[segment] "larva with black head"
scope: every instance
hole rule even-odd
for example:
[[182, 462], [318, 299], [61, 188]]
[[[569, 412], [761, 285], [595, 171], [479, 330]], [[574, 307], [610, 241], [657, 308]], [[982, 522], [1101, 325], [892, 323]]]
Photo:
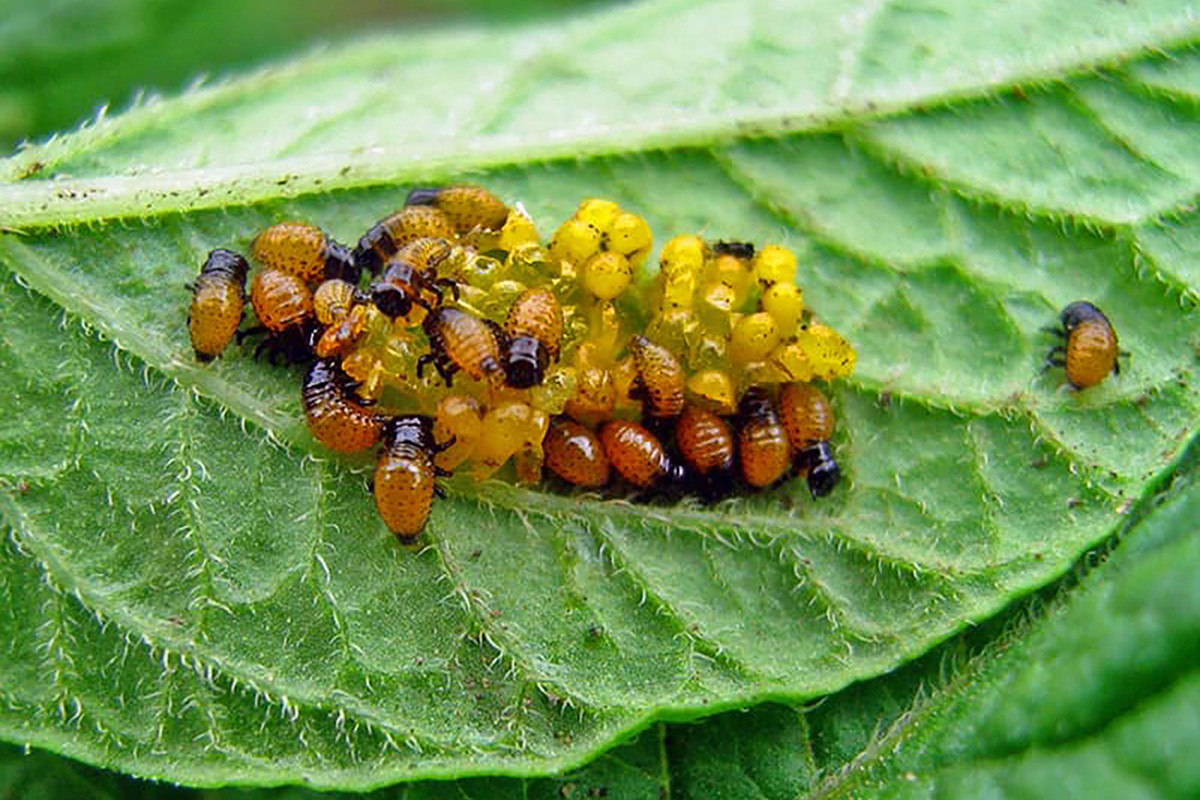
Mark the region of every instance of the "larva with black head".
[[738, 436], [738, 452], [743, 481], [752, 488], [765, 488], [777, 483], [787, 472], [791, 456], [789, 439], [769, 394], [761, 386], [747, 389], [739, 403], [738, 421], [740, 428]]
[[507, 385], [521, 389], [539, 385], [544, 381], [546, 368], [551, 359], [557, 359], [563, 331], [563, 315], [558, 299], [551, 290], [545, 287], [531, 287], [518, 296], [511, 307], [504, 325], [506, 340], [504, 366]]
[[[448, 278], [438, 278], [436, 270], [438, 265], [448, 257], [452, 249], [451, 244], [447, 240], [424, 237], [408, 243], [387, 261], [379, 278], [371, 284], [370, 295], [372, 301], [380, 311], [390, 318], [403, 317], [409, 314], [414, 304], [430, 310], [440, 304], [443, 298], [442, 287], [450, 288], [456, 300], [459, 294], [457, 283]], [[425, 294], [430, 294], [434, 301], [426, 299]]]
[[357, 285], [361, 271], [349, 249], [331, 238], [320, 228], [309, 223], [292, 221], [270, 226], [257, 235], [252, 244], [254, 258], [269, 268], [281, 270], [297, 276], [311, 286], [334, 277]]
[[309, 367], [302, 384], [302, 399], [310, 432], [323, 445], [337, 452], [348, 453], [363, 451], [373, 446], [380, 440], [385, 420], [353, 396], [351, 379], [342, 372], [335, 359], [318, 359]]
[[457, 309], [441, 307], [431, 312], [424, 320], [423, 327], [430, 344], [430, 353], [423, 355], [417, 362], [417, 377], [422, 377], [425, 365], [432, 363], [448, 386], [452, 385], [452, 375], [460, 369], [473, 379], [497, 382], [503, 379], [502, 352], [504, 336], [499, 327], [493, 323]]
[[383, 435], [384, 443], [374, 474], [373, 491], [377, 509], [388, 528], [404, 542], [416, 537], [424, 528], [430, 515], [434, 497], [443, 495], [435, 479], [446, 473], [434, 465], [433, 458], [439, 451], [448, 448], [454, 441], [436, 445], [433, 434], [433, 421], [431, 417], [420, 415], [408, 415], [393, 418], [386, 424]]
[[1108, 318], [1098, 307], [1087, 301], [1078, 301], [1067, 306], [1060, 314], [1061, 329], [1053, 329], [1054, 333], [1064, 339], [1065, 343], [1051, 348], [1046, 358], [1046, 367], [1061, 366], [1065, 368], [1068, 381], [1076, 389], [1084, 389], [1100, 383], [1111, 373], [1120, 374], [1119, 357], [1121, 353], [1116, 332]]
[[599, 430], [599, 437], [611, 466], [631, 485], [640, 489], [668, 489], [680, 487], [687, 478], [686, 468], [682, 464], [672, 459], [658, 438], [645, 427], [634, 422], [623, 420], [614, 420], [604, 424]]
[[188, 320], [190, 336], [197, 361], [207, 362], [219, 355], [234, 337], [243, 315], [245, 299], [245, 284], [248, 268], [245, 258], [235, 252], [224, 249], [216, 249], [210, 252], [192, 288], [192, 300]]
[[433, 206], [444, 214], [459, 234], [465, 234], [475, 230], [496, 231], [503, 227], [509, 212], [507, 205], [488, 190], [478, 186], [468, 185], [457, 185], [435, 188], [421, 188], [412, 190], [406, 200], [406, 206]]
[[431, 238], [455, 241], [457, 236], [456, 230], [446, 215], [436, 208], [425, 205], [409, 205], [381, 219], [363, 235], [353, 253], [355, 262], [375, 275], [379, 274], [384, 264], [402, 248], [417, 239]]
[[705, 500], [715, 500], [729, 493], [732, 487], [732, 479], [736, 456], [736, 441], [729, 425], [719, 416], [698, 406], [688, 404], [677, 421], [674, 432], [676, 448], [689, 468], [695, 487]]
[[290, 273], [269, 268], [258, 272], [251, 284], [251, 304], [261, 325], [238, 333], [239, 341], [251, 335], [266, 332], [267, 336], [255, 350], [256, 355], [266, 350], [272, 362], [279, 356], [292, 363], [302, 363], [312, 358], [317, 333], [312, 292], [302, 278]]
[[793, 460], [797, 470], [804, 473], [810, 492], [814, 499], [829, 494], [840, 480], [840, 468], [834, 457], [830, 440], [834, 432], [835, 420], [833, 409], [825, 395], [814, 386], [799, 382], [786, 385], [780, 393], [779, 410], [794, 455]]

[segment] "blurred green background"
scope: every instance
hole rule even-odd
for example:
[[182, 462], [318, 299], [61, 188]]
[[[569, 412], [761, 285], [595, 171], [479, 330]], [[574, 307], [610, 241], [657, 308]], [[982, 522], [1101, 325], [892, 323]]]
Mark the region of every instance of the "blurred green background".
[[366, 31], [451, 25], [508, 25], [539, 17], [557, 18], [605, 0], [337, 0], [231, 0], [211, 3], [185, 0], [0, 0], [0, 156], [8, 155], [21, 141], [41, 141], [56, 132], [72, 130], [107, 104], [112, 114], [128, 106], [139, 90], [173, 95], [200, 75], [218, 77], [294, 53], [302, 53], [320, 43], [338, 43]]

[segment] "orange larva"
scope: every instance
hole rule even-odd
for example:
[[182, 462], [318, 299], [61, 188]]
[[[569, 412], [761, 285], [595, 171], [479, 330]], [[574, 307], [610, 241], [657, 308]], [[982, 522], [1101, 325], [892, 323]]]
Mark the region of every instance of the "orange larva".
[[193, 295], [188, 321], [192, 343], [197, 360], [207, 362], [219, 355], [233, 338], [242, 318], [245, 299], [245, 283], [248, 267], [246, 260], [240, 254], [224, 249], [217, 249], [210, 252], [192, 289]]
[[330, 279], [321, 283], [313, 294], [313, 304], [315, 316], [320, 324], [327, 327], [344, 321], [349, 315], [351, 309], [358, 299], [358, 291], [355, 285], [342, 279]]
[[384, 430], [384, 446], [376, 466], [373, 491], [377, 509], [388, 528], [401, 540], [411, 540], [422, 531], [429, 517], [435, 495], [441, 495], [435, 479], [442, 473], [433, 463], [433, 457], [440, 447], [434, 443], [431, 417], [417, 415], [410, 415], [390, 419]]
[[449, 220], [459, 234], [465, 234], [476, 229], [495, 231], [502, 229], [510, 211], [498, 197], [482, 187], [467, 185], [460, 185], [437, 188], [412, 189], [405, 202], [409, 206], [432, 206], [441, 211]]
[[369, 270], [374, 274], [379, 274], [382, 265], [407, 244], [421, 238], [433, 238], [453, 241], [457, 238], [455, 228], [447, 216], [437, 208], [425, 205], [410, 205], [381, 219], [364, 234], [353, 254], [356, 264]]
[[682, 465], [674, 462], [656, 437], [644, 427], [636, 423], [623, 420], [614, 420], [604, 424], [600, 429], [599, 437], [609, 462], [626, 481], [637, 488], [648, 489], [667, 483], [681, 483], [685, 475]]
[[313, 317], [314, 310], [312, 293], [302, 279], [295, 275], [276, 269], [266, 269], [256, 274], [251, 287], [251, 302], [258, 320], [267, 330], [276, 333], [305, 324]]
[[1090, 302], [1080, 301], [1071, 304], [1062, 311], [1060, 317], [1062, 329], [1053, 331], [1066, 339], [1065, 345], [1057, 345], [1050, 350], [1046, 360], [1047, 366], [1065, 366], [1068, 381], [1077, 389], [1083, 389], [1100, 383], [1111, 373], [1120, 373], [1119, 359], [1120, 351], [1116, 332], [1104, 313]]
[[798, 469], [805, 471], [807, 484], [814, 499], [826, 495], [836, 486], [840, 479], [840, 468], [836, 461], [829, 441], [833, 434], [835, 421], [833, 410], [824, 394], [811, 385], [803, 383], [791, 383], [784, 387], [780, 396], [780, 414], [794, 454], [794, 461]]
[[503, 333], [495, 324], [457, 309], [442, 307], [430, 313], [422, 324], [429, 340], [431, 352], [422, 356], [417, 362], [417, 373], [420, 378], [425, 365], [432, 362], [447, 385], [452, 385], [452, 374], [460, 369], [476, 380], [496, 380], [503, 377], [501, 356]]
[[352, 308], [346, 318], [334, 325], [327, 327], [318, 340], [312, 352], [317, 354], [318, 359], [327, 359], [331, 356], [349, 354], [366, 329], [367, 321], [367, 307], [359, 305]]
[[562, 310], [556, 295], [546, 287], [532, 287], [523, 292], [514, 302], [507, 316], [504, 327], [507, 343], [504, 362], [507, 385], [516, 388], [528, 388], [542, 383], [549, 360], [558, 356], [563, 330]]
[[569, 483], [580, 487], [597, 488], [607, 485], [610, 475], [610, 465], [600, 440], [592, 431], [576, 422], [563, 418], [555, 418], [551, 423], [543, 443], [545, 464], [558, 476]]
[[403, 259], [425, 274], [435, 273], [438, 266], [452, 254], [453, 250], [452, 242], [444, 238], [430, 237], [421, 237], [408, 242], [399, 249], [393, 259]]
[[362, 451], [372, 447], [380, 438], [383, 427], [383, 419], [351, 397], [349, 378], [339, 368], [335, 359], [319, 359], [311, 365], [302, 384], [302, 398], [310, 431], [317, 440], [334, 451], [346, 453]]
[[744, 394], [739, 404], [739, 422], [738, 451], [744, 481], [753, 488], [764, 488], [776, 483], [786, 472], [790, 463], [790, 448], [787, 432], [782, 423], [767, 392], [762, 387], [751, 387]]
[[735, 459], [736, 447], [733, 434], [729, 426], [721, 417], [697, 406], [687, 405], [678, 420], [675, 429], [675, 442], [680, 454], [699, 482], [703, 493], [707, 496], [714, 496], [729, 484], [728, 477], [732, 472]]
[[320, 358], [349, 354], [367, 327], [368, 306], [361, 304], [355, 304], [350, 309], [345, 318], [327, 327], [321, 335], [314, 348], [315, 355]]
[[639, 335], [631, 338], [630, 347], [638, 373], [638, 392], [642, 397], [644, 404], [643, 411], [646, 416], [662, 418], [678, 416], [683, 411], [686, 375], [679, 361], [670, 350]]
[[[388, 259], [378, 280], [371, 284], [371, 299], [378, 309], [390, 318], [408, 315], [414, 303], [428, 310], [441, 303], [442, 293], [440, 286], [449, 286], [456, 299], [458, 295], [458, 285], [451, 279], [437, 277], [436, 266], [451, 254], [451, 244], [443, 239], [423, 237], [410, 242]], [[424, 291], [435, 297], [434, 305], [424, 298]]]
[[834, 413], [828, 400], [820, 390], [808, 384], [796, 382], [788, 384], [782, 388], [779, 400], [779, 414], [786, 429], [792, 447], [797, 451], [822, 441], [828, 441], [832, 436], [835, 425]]
[[276, 269], [295, 275], [311, 285], [330, 278], [338, 278], [357, 283], [360, 272], [348, 248], [332, 239], [317, 226], [302, 222], [284, 222], [272, 226], [262, 231], [253, 241], [252, 250], [254, 258], [269, 268]]
[[252, 282], [250, 295], [252, 305], [261, 325], [237, 334], [239, 341], [252, 334], [268, 331], [268, 336], [256, 349], [256, 355], [267, 349], [273, 362], [277, 355], [282, 355], [290, 362], [302, 362], [311, 358], [315, 332], [312, 292], [301, 278], [281, 270], [267, 269], [258, 273]]

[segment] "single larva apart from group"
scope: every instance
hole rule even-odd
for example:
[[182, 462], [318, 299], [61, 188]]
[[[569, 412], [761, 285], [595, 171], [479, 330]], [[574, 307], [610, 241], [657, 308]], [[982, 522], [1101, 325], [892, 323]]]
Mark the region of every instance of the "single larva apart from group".
[[1064, 367], [1068, 383], [1077, 390], [1085, 389], [1098, 384], [1112, 374], [1120, 374], [1120, 356], [1125, 354], [1119, 348], [1116, 331], [1105, 314], [1097, 307], [1088, 301], [1077, 301], [1064, 308], [1060, 314], [1061, 328], [1048, 329], [1064, 341], [1051, 348], [1046, 357], [1046, 367]]
[[[842, 474], [835, 457], [833, 405], [817, 382], [828, 384], [853, 373], [857, 353], [848, 342], [806, 306], [795, 253], [785, 247], [680, 235], [664, 243], [655, 275], [642, 272], [654, 239], [644, 218], [612, 201], [589, 198], [544, 242], [526, 211], [475, 185], [412, 189], [404, 205], [370, 225], [352, 249], [309, 222], [283, 221], [255, 234], [250, 253], [260, 267], [251, 277], [246, 259], [225, 248], [214, 249], [195, 283], [190, 319], [193, 347], [200, 361], [215, 359], [232, 339], [263, 334], [255, 353], [302, 366], [301, 403], [315, 441], [338, 453], [378, 451], [372, 491], [383, 522], [403, 542], [419, 536], [441, 491], [437, 478], [465, 470], [477, 481], [496, 477], [565, 491], [651, 502], [691, 496], [703, 502], [764, 490], [797, 476], [805, 479], [814, 500], [832, 492]], [[247, 293], [256, 323], [238, 332]]]

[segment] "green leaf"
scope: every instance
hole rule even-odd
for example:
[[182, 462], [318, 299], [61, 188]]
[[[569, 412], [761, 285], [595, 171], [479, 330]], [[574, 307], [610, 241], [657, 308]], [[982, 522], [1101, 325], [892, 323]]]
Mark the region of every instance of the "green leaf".
[[769, 704], [744, 715], [724, 715], [695, 728], [675, 726], [667, 736], [673, 798], [801, 798], [986, 797], [1189, 798], [1200, 792], [1200, 770], [1191, 755], [1200, 747], [1200, 588], [1194, 577], [1200, 565], [1200, 487], [1194, 467], [1180, 490], [1125, 535], [1115, 553], [1074, 587], [1045, 603], [1029, 603], [981, 648], [951, 648], [895, 675], [834, 696], [805, 713]]
[[382, 6], [369, 0], [344, 0], [335, 6], [315, 0], [254, 0], [211, 5], [175, 0], [49, 0], [34, 4], [11, 0], [0, 0], [0, 152], [6, 152], [19, 140], [38, 140], [93, 116], [104, 119], [110, 107], [119, 107], [147, 92], [173, 92], [196, 81], [196, 75], [246, 67], [306, 46], [315, 38], [322, 42], [346, 39], [348, 34], [368, 27], [484, 16], [488, 24], [562, 10], [573, 3], [526, 0], [498, 3], [493, 0], [444, 0], [438, 4], [414, 0]]
[[663, 726], [658, 726], [632, 743], [619, 746], [597, 758], [583, 769], [557, 777], [527, 779], [509, 778], [474, 778], [448, 782], [405, 783], [364, 794], [319, 792], [300, 787], [252, 790], [232, 789], [196, 790], [140, 780], [94, 768], [42, 751], [24, 753], [14, 746], [0, 745], [0, 789], [6, 797], [19, 797], [23, 800], [56, 800], [60, 798], [85, 796], [102, 800], [265, 800], [331, 800], [357, 798], [364, 800], [440, 800], [449, 796], [464, 800], [580, 800], [609, 797], [621, 800], [669, 800], [671, 795], [663, 741]]
[[[195, 785], [300, 781], [327, 788], [372, 788], [403, 779], [481, 774], [538, 775], [578, 765], [658, 719], [686, 719], [767, 699], [802, 701], [891, 670], [1063, 573], [1169, 473], [1197, 429], [1195, 266], [1188, 245], [1196, 214], [1170, 200], [1192, 184], [1185, 169], [1094, 135], [1099, 112], [1067, 114], [1094, 79], [1069, 76], [1109, 64], [1103, 90], [1186, 120], [1196, 112], [1182, 91], [1159, 88], [1185, 79], [1142, 52], [1196, 37], [1197, 22], [1173, 4], [1058, 3], [1004, 10], [956, 2], [927, 17], [898, 1], [851, 14], [815, 2], [809, 9], [655, 1], [552, 26], [379, 39], [147, 106], [0, 163], [1, 262], [20, 281], [0, 284], [0, 362], [15, 390], [0, 401], [0, 509], [14, 532], [0, 562], [1, 627], [12, 644], [0, 657], [0, 734], [93, 762]], [[860, 370], [834, 391], [846, 487], [816, 504], [798, 483], [710, 508], [589, 501], [457, 477], [416, 552], [399, 547], [379, 521], [363, 484], [367, 459], [334, 459], [311, 443], [298, 407], [297, 375], [232, 352], [208, 367], [195, 364], [186, 336], [184, 283], [212, 246], [246, 247], [254, 232], [279, 218], [310, 218], [348, 241], [397, 204], [409, 182], [471, 178], [527, 205], [547, 235], [586, 195], [609, 196], [647, 216], [659, 238], [689, 232], [796, 246], [807, 301], [855, 342]], [[1085, 296], [1108, 310], [1131, 357], [1120, 377], [1078, 394], [1038, 371], [1057, 309]], [[972, 131], [1018, 129], [1029, 114], [1047, 122], [1064, 178], [1038, 183], [1046, 162], [1023, 137], [971, 140]], [[1008, 90], [1002, 102], [967, 106], [960, 126], [937, 104]], [[928, 139], [958, 153], [952, 172], [918, 145]], [[1120, 151], [1134, 154], [1122, 170], [1098, 169]], [[665, 48], [656, 32], [669, 24], [678, 43]]]
[[[948, 797], [978, 797], [983, 789], [1030, 794], [1062, 793], [1054, 778], [1078, 769], [1089, 797], [1127, 796], [1129, 774], [1112, 774], [1154, 753], [1177, 754], [1164, 768], [1138, 782], [1168, 797], [1185, 797], [1188, 760], [1176, 757], [1200, 746], [1200, 730], [1193, 726], [1200, 699], [1174, 689], [1194, 684], [1200, 657], [1195, 645], [1200, 603], [1176, 590], [1193, 588], [1200, 499], [1194, 464], [1182, 490], [1123, 535], [1119, 548], [1077, 586], [1068, 581], [1053, 600], [1022, 603], [1003, 622], [980, 631], [978, 648], [955, 641], [888, 677], [841, 692], [806, 710], [766, 704], [748, 713], [725, 713], [698, 725], [661, 726], [595, 760], [586, 770], [550, 780], [472, 779], [456, 783], [453, 790], [465, 798], [543, 797], [728, 798], [874, 797], [909, 791], [923, 795], [932, 787]], [[99, 797], [191, 797], [192, 792], [120, 778], [43, 753], [23, 755], [14, 748], [0, 748], [0, 790], [25, 798], [87, 793]], [[298, 800], [331, 796], [296, 789], [266, 792], [206, 792], [205, 799]], [[368, 796], [377, 799], [446, 796], [446, 783], [386, 788]]]

